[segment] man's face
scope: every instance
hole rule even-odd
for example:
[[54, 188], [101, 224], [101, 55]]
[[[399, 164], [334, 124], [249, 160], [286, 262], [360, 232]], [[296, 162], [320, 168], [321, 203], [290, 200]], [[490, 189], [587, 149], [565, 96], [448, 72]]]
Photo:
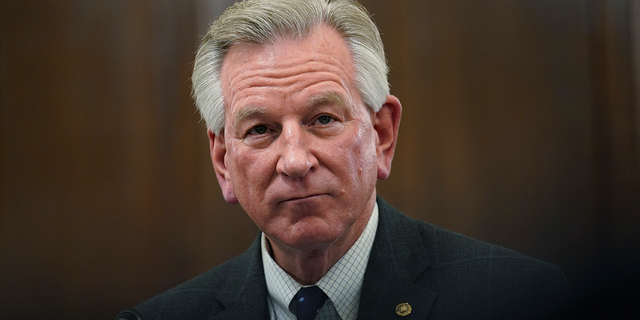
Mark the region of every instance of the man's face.
[[309, 250], [320, 249], [359, 233], [367, 222], [375, 202], [375, 184], [379, 173], [377, 145], [379, 141], [372, 120], [376, 117], [363, 102], [354, 84], [354, 66], [346, 43], [336, 31], [321, 25], [302, 41], [284, 37], [268, 45], [237, 44], [231, 47], [223, 63], [221, 80], [226, 108], [224, 135], [216, 136], [210, 134], [214, 166], [226, 200], [231, 203], [238, 202], [268, 238], [277, 245], [294, 250]]

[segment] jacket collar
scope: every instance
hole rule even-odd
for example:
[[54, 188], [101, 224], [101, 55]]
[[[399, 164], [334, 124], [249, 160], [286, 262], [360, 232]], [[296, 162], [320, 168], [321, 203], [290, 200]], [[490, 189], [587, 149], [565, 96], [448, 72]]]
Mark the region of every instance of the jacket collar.
[[396, 312], [396, 307], [402, 304], [410, 304], [412, 319], [426, 319], [430, 313], [437, 296], [437, 292], [415, 284], [416, 280], [424, 274], [430, 264], [429, 258], [419, 230], [411, 220], [379, 197], [377, 199], [380, 215], [378, 228], [364, 280], [358, 314], [359, 319], [386, 319], [401, 318]]

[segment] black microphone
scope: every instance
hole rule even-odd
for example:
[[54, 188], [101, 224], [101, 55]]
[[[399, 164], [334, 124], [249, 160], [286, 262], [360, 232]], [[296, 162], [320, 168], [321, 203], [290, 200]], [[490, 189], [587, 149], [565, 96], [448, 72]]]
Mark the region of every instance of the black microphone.
[[115, 318], [115, 320], [142, 320], [141, 316], [136, 310], [132, 309], [128, 309], [119, 313]]

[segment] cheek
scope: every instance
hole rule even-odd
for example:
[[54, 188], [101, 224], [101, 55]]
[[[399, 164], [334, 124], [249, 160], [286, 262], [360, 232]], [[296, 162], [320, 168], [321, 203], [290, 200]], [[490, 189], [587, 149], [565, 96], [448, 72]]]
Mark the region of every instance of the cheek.
[[377, 173], [377, 161], [375, 145], [375, 137], [372, 128], [362, 124], [358, 129], [358, 134], [356, 134], [349, 140], [347, 145], [342, 147], [341, 150], [347, 156], [346, 163], [350, 163], [350, 172], [359, 178], [355, 178], [360, 182], [364, 180], [371, 179], [372, 176], [375, 177]]
[[243, 196], [247, 189], [247, 185], [250, 185], [250, 181], [255, 175], [249, 175], [248, 172], [255, 172], [254, 163], [253, 158], [241, 149], [243, 148], [238, 148], [238, 146], [234, 146], [231, 150], [235, 150], [232, 154], [228, 154], [227, 158], [225, 159], [227, 163], [236, 193], [239, 198]]
[[360, 151], [362, 155], [362, 159], [367, 159], [368, 162], [376, 162], [376, 145], [377, 137], [373, 128], [370, 123], [362, 124], [359, 137], [358, 146], [360, 147]]
[[257, 196], [267, 188], [270, 178], [275, 170], [275, 166], [272, 161], [270, 155], [267, 151], [255, 151], [241, 145], [236, 145], [234, 149], [235, 151], [228, 159], [230, 171], [232, 177], [234, 188], [237, 194], [238, 199]]

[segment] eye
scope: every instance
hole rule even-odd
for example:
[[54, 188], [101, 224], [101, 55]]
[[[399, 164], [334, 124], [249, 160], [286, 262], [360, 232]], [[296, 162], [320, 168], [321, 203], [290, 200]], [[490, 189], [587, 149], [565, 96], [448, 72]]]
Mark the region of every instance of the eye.
[[335, 120], [330, 116], [326, 115], [322, 115], [317, 118], [317, 122], [319, 122], [321, 124], [325, 125], [329, 123], [333, 120]]
[[251, 128], [251, 130], [247, 133], [250, 134], [255, 134], [259, 135], [267, 133], [268, 129], [265, 125], [258, 125]]

